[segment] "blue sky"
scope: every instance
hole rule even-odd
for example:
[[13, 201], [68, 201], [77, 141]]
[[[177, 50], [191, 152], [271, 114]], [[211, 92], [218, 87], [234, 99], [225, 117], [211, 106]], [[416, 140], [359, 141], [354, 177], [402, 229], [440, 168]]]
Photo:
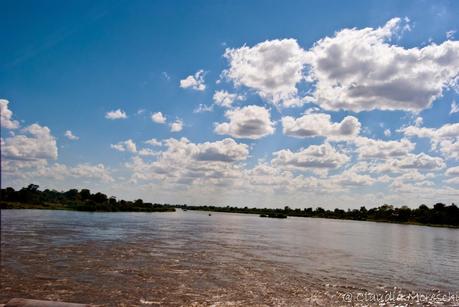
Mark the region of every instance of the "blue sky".
[[[458, 21], [459, 3], [452, 1], [354, 1], [351, 6], [341, 1], [95, 1], [1, 1], [0, 35], [5, 43], [0, 50], [0, 97], [2, 104], [2, 185], [18, 187], [34, 182], [44, 187], [60, 189], [87, 187], [126, 199], [142, 198], [149, 201], [200, 204], [303, 207], [307, 206], [340, 207], [376, 206], [384, 202], [412, 206], [439, 201], [456, 202], [459, 198], [459, 113], [457, 109], [459, 62]], [[156, 123], [151, 117], [159, 111], [166, 119], [164, 123]], [[109, 119], [107, 113], [118, 110], [125, 118]], [[144, 143], [154, 137], [158, 145]]]

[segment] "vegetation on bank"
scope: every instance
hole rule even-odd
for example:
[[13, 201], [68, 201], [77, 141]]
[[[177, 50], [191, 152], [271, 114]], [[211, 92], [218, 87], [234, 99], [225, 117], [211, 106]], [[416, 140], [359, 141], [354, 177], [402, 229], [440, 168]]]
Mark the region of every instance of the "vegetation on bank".
[[73, 189], [63, 192], [48, 189], [40, 191], [38, 185], [32, 184], [17, 191], [10, 187], [1, 190], [0, 197], [0, 209], [45, 209], [91, 211], [114, 212], [120, 211], [127, 212], [162, 212], [175, 211], [175, 207], [187, 210], [193, 210], [236, 213], [256, 214], [262, 217], [285, 218], [289, 216], [306, 217], [313, 217], [369, 221], [416, 224], [423, 225], [455, 227], [459, 227], [459, 208], [454, 204], [448, 205], [441, 203], [437, 203], [431, 208], [423, 204], [416, 209], [411, 209], [405, 206], [398, 208], [386, 204], [377, 208], [367, 209], [366, 208], [342, 210], [343, 209], [326, 210], [320, 207], [316, 208], [293, 209], [287, 206], [282, 209], [237, 207], [199, 206], [159, 204], [147, 203], [139, 199], [135, 201], [118, 200], [114, 197], [110, 197], [100, 192], [92, 194], [89, 189]]
[[111, 212], [166, 212], [175, 211], [174, 206], [169, 205], [155, 204], [144, 202], [141, 198], [134, 201], [117, 200], [115, 197], [110, 197], [100, 192], [93, 194], [87, 189], [83, 189], [79, 191], [76, 189], [71, 189], [65, 192], [61, 192], [47, 189], [40, 192], [38, 185], [30, 184], [29, 186], [16, 191], [10, 187], [1, 190], [0, 199], [0, 209], [43, 209], [66, 210], [88, 211]]
[[351, 209], [345, 210], [340, 209], [326, 210], [320, 207], [316, 208], [292, 209], [287, 206], [283, 209], [251, 208], [246, 207], [242, 208], [226, 206], [227, 207], [207, 206], [194, 206], [182, 205], [176, 206], [185, 210], [194, 210], [237, 213], [257, 214], [261, 217], [279, 217], [283, 218], [288, 216], [307, 217], [314, 217], [338, 219], [400, 223], [438, 226], [459, 227], [459, 209], [454, 203], [449, 206], [442, 203], [437, 203], [431, 208], [425, 205], [421, 205], [416, 209], [411, 209], [405, 206], [398, 208], [386, 204], [377, 208], [367, 209], [364, 207], [352, 210]]

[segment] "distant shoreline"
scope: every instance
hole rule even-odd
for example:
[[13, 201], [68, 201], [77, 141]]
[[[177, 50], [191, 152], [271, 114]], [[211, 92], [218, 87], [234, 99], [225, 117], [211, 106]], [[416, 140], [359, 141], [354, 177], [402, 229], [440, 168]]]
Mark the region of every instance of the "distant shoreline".
[[0, 201], [0, 210], [21, 209], [48, 210], [74, 211], [85, 212], [175, 212], [176, 210], [174, 207], [162, 205], [154, 205], [150, 208], [143, 208], [141, 209], [135, 208], [124, 210], [99, 210], [95, 209], [93, 210], [87, 209], [89, 210], [80, 209], [71, 205], [67, 205], [55, 203], [37, 204], [17, 203], [8, 202]]
[[156, 204], [145, 202], [141, 199], [131, 201], [119, 200], [112, 196], [108, 196], [100, 192], [93, 193], [88, 189], [71, 189], [67, 191], [59, 191], [46, 189], [42, 191], [39, 190], [39, 185], [31, 184], [17, 191], [10, 187], [1, 190], [0, 197], [0, 209], [40, 209], [63, 210], [98, 212], [171, 212], [175, 211], [175, 207], [167, 204]]
[[117, 200], [114, 196], [110, 197], [100, 192], [92, 193], [87, 189], [71, 189], [67, 191], [46, 190], [40, 191], [38, 185], [31, 184], [17, 191], [10, 187], [1, 190], [0, 199], [0, 209], [42, 209], [96, 212], [172, 212], [179, 208], [185, 210], [196, 210], [212, 212], [221, 212], [251, 214], [256, 214], [263, 218], [279, 218], [284, 219], [290, 216], [303, 217], [313, 217], [333, 219], [380, 222], [438, 227], [459, 228], [459, 208], [454, 204], [448, 205], [441, 203], [435, 203], [431, 209], [424, 204], [415, 209], [404, 206], [398, 208], [387, 204], [374, 208], [367, 209], [364, 205], [358, 209], [342, 209], [326, 210], [320, 207], [314, 208], [293, 209], [288, 206], [282, 208], [264, 208], [204, 206], [197, 206], [162, 204], [145, 202], [141, 199], [133, 201]]
[[[413, 220], [408, 220], [404, 221], [400, 220], [396, 220], [372, 218], [361, 216], [357, 218], [352, 218], [352, 215], [357, 215], [357, 212], [365, 211], [356, 209], [352, 211], [346, 211], [337, 209], [341, 211], [331, 211], [318, 208], [314, 211], [312, 208], [298, 209], [291, 209], [287, 207], [283, 209], [253, 208], [224, 207], [208, 206], [195, 206], [179, 205], [175, 207], [185, 210], [212, 212], [247, 214], [254, 214], [269, 217], [269, 215], [281, 214], [287, 217], [299, 217], [320, 218], [337, 220], [365, 221], [369, 222], [388, 223], [406, 225], [410, 225], [459, 229], [459, 223], [455, 224], [429, 223], [423, 223]], [[388, 216], [395, 218], [399, 218], [398, 213], [393, 213], [402, 210], [407, 210], [404, 208], [395, 208], [386, 205], [381, 207], [366, 210], [366, 212], [379, 211], [383, 211]], [[412, 212], [429, 210], [428, 212], [437, 210], [435, 209], [430, 209], [422, 204], [421, 209], [408, 209]], [[446, 206], [437, 211], [442, 211], [446, 208], [457, 208], [454, 204], [448, 207]], [[459, 218], [459, 210], [452, 217], [457, 221]], [[350, 215], [348, 216], [333, 216], [333, 214], [343, 214], [343, 212]], [[437, 209], [442, 206], [436, 203]]]
[[[50, 210], [65, 211], [88, 212], [106, 213], [137, 212], [151, 213], [166, 212], [176, 212], [175, 208], [171, 207], [165, 208], [153, 208], [149, 210], [114, 211], [79, 210], [58, 204], [34, 204], [12, 203], [0, 202], [0, 209], [3, 210]], [[426, 224], [415, 222], [401, 222], [386, 220], [367, 219], [335, 218], [331, 217], [311, 216], [289, 215], [285, 215], [288, 217], [295, 217], [318, 218], [335, 220], [361, 221], [365, 222], [388, 223], [393, 224], [423, 226], [441, 228], [459, 229], [459, 226], [455, 225], [441, 224]], [[226, 213], [245, 214], [256, 215], [259, 213], [253, 212], [247, 212], [243, 210], [239, 211], [205, 210], [200, 207], [188, 206], [185, 210], [195, 211], [210, 212]], [[175, 207], [181, 208], [180, 205]]]

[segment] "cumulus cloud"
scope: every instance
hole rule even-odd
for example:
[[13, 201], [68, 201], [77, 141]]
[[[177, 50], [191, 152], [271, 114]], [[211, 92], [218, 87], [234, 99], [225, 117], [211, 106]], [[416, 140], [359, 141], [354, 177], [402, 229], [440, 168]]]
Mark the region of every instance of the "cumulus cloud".
[[455, 84], [459, 71], [459, 41], [446, 41], [439, 45], [433, 44], [420, 48], [413, 48], [407, 49], [390, 43], [391, 39], [403, 28], [401, 18], [395, 18], [388, 21], [384, 26], [379, 28], [349, 29], [344, 29], [338, 32], [332, 37], [327, 37], [320, 40], [308, 51], [307, 62], [310, 68], [307, 77], [315, 86], [314, 96], [318, 105], [327, 110], [336, 110], [341, 109], [359, 111], [378, 109], [385, 110], [403, 110], [417, 112], [429, 107], [435, 99], [441, 96], [444, 89], [449, 88]]
[[13, 113], [8, 107], [9, 101], [4, 99], [0, 99], [0, 117], [1, 127], [3, 127], [9, 129], [15, 129], [19, 128], [19, 122], [15, 120], [12, 120]]
[[300, 138], [321, 136], [326, 137], [331, 137], [337, 139], [351, 138], [359, 134], [361, 128], [361, 124], [357, 118], [352, 116], [346, 116], [340, 123], [332, 123], [330, 114], [321, 113], [314, 113], [310, 114], [306, 114], [299, 118], [295, 118], [288, 116], [282, 118], [283, 134]]
[[403, 133], [408, 137], [430, 138], [432, 145], [433, 150], [439, 149], [445, 157], [453, 159], [459, 159], [459, 123], [455, 123], [451, 124], [446, 124], [438, 128], [430, 128], [418, 126], [409, 126], [401, 128], [399, 131]]
[[385, 160], [383, 163], [375, 164], [369, 167], [370, 172], [382, 173], [389, 172], [394, 173], [398, 173], [411, 170], [426, 171], [436, 171], [444, 168], [446, 165], [442, 158], [430, 156], [424, 153], [414, 154], [411, 153], [401, 158], [393, 158]]
[[4, 140], [2, 138], [2, 157], [7, 159], [22, 160], [44, 160], [49, 159], [53, 160], [57, 159], [58, 153], [56, 141], [49, 128], [37, 124], [33, 124], [21, 130], [22, 134], [9, 137]]
[[446, 180], [447, 183], [453, 185], [459, 185], [459, 177], [452, 177], [454, 178], [450, 178]]
[[277, 105], [283, 103], [284, 106], [289, 106], [303, 104], [298, 97], [297, 85], [303, 78], [303, 69], [305, 62], [305, 51], [300, 47], [295, 39], [290, 39], [276, 40], [278, 39], [260, 43], [252, 47], [244, 46], [240, 48], [232, 49], [226, 49], [225, 56], [229, 63], [229, 67], [223, 74], [237, 86], [244, 86], [254, 90], [264, 99], [266, 99]]
[[228, 108], [232, 107], [233, 102], [237, 100], [243, 100], [246, 98], [242, 95], [239, 95], [234, 93], [230, 93], [224, 90], [218, 90], [220, 91], [215, 91], [213, 98], [214, 103], [217, 105]]
[[444, 140], [440, 142], [439, 147], [440, 151], [444, 154], [444, 156], [450, 159], [452, 159], [459, 160], [459, 138], [454, 139], [456, 140]]
[[[16, 131], [6, 138], [0, 138], [1, 148], [1, 167], [2, 177], [15, 180], [23, 180], [23, 184], [30, 183], [31, 179], [41, 178], [43, 174], [48, 174], [45, 172], [38, 173], [37, 170], [43, 170], [48, 168], [48, 161], [58, 159], [58, 152], [56, 140], [48, 127], [37, 124], [33, 124]], [[12, 113], [7, 109], [8, 103], [0, 100], [2, 121], [2, 128], [7, 125], [6, 129], [15, 129], [19, 128], [19, 123], [11, 119]]]
[[247, 144], [242, 144], [236, 143], [232, 138], [227, 138], [221, 141], [211, 142], [207, 142], [197, 145], [198, 152], [194, 153], [194, 158], [199, 161], [216, 161], [231, 162], [235, 161], [244, 160], [247, 158], [249, 152]]
[[353, 188], [356, 187], [369, 186], [374, 184], [379, 181], [379, 180], [368, 175], [359, 173], [355, 169], [351, 168], [344, 171], [340, 174], [334, 175], [326, 179], [332, 184], [339, 187]]
[[459, 177], [459, 166], [455, 166], [457, 167], [452, 167], [447, 169], [445, 173], [446, 175], [451, 176], [455, 176]]
[[[440, 44], [431, 44], [424, 47], [404, 48], [393, 43], [391, 39], [399, 37], [403, 31], [409, 29], [408, 19], [393, 18], [380, 28], [346, 29], [337, 32], [334, 36], [321, 39], [315, 43], [313, 47], [306, 51], [300, 47], [295, 39], [272, 40], [260, 43], [252, 47], [246, 46], [234, 49], [226, 49], [225, 56], [228, 60], [230, 66], [222, 73], [237, 86], [244, 86], [254, 90], [263, 98], [277, 105], [282, 104], [286, 107], [300, 105], [306, 102], [313, 102], [327, 110], [349, 110], [358, 112], [368, 110], [402, 110], [418, 112], [429, 107], [445, 90], [456, 86], [459, 72], [459, 41], [448, 40]], [[298, 85], [303, 82], [314, 87], [305, 95], [298, 95]]]
[[271, 118], [269, 110], [259, 106], [251, 105], [244, 107], [226, 111], [225, 115], [229, 120], [229, 122], [221, 123], [217, 123], [214, 130], [218, 134], [226, 134], [236, 138], [257, 139], [274, 133], [275, 129], [274, 124], [271, 120]]
[[127, 118], [127, 114], [123, 111], [121, 109], [117, 109], [117, 110], [107, 112], [105, 116], [106, 119], [114, 120], [121, 119], [125, 119]]
[[128, 140], [120, 142], [116, 144], [111, 144], [110, 146], [111, 148], [121, 152], [124, 152], [137, 153], [137, 148], [135, 142], [132, 141], [132, 139], [128, 139]]
[[173, 132], [178, 132], [182, 131], [183, 127], [183, 121], [179, 119], [176, 119], [175, 122], [171, 123], [170, 126], [170, 131]]
[[[121, 152], [127, 152], [135, 155], [144, 156], [156, 156], [160, 153], [157, 151], [153, 151], [152, 149], [148, 148], [141, 148], [139, 149], [136, 144], [132, 139], [127, 139], [129, 140], [119, 142], [116, 144], [111, 144], [110, 146], [111, 148]], [[153, 138], [144, 142], [145, 143], [152, 146], [162, 146], [161, 142]]]
[[70, 140], [79, 140], [79, 137], [73, 134], [72, 131], [68, 130], [66, 130], [64, 135]]
[[153, 114], [152, 113], [151, 120], [154, 122], [160, 124], [165, 124], [167, 119], [166, 118], [162, 113], [163, 112], [157, 112]]
[[144, 142], [147, 144], [153, 146], [162, 146], [162, 142], [157, 140], [158, 139], [153, 138], [151, 139], [150, 139]]
[[204, 79], [204, 70], [200, 69], [202, 70], [197, 71], [194, 75], [190, 75], [184, 79], [180, 81], [180, 87], [183, 88], [190, 88], [199, 91], [204, 91], [206, 87]]
[[160, 153], [155, 151], [154, 151], [149, 148], [143, 148], [139, 150], [138, 153], [141, 156], [156, 156]]
[[133, 180], [160, 180], [169, 182], [175, 184], [190, 184], [194, 182], [221, 184], [225, 180], [231, 180], [238, 177], [241, 173], [241, 169], [239, 163], [247, 159], [249, 152], [247, 144], [238, 143], [232, 139], [228, 138], [216, 142], [194, 143], [185, 138], [179, 139], [169, 139], [164, 141], [166, 149], [158, 153], [156, 161], [150, 162], [146, 162], [139, 157], [134, 157], [127, 167], [133, 171]]
[[294, 191], [297, 187], [296, 182], [291, 172], [275, 167], [267, 163], [259, 163], [252, 168], [245, 171], [244, 174], [245, 179], [248, 183], [248, 186], [260, 188], [267, 187], [271, 188], [275, 188], [280, 186], [287, 187], [291, 187]]
[[445, 167], [444, 160], [439, 157], [433, 157], [428, 155], [424, 153], [421, 153], [416, 155], [412, 154], [406, 156], [405, 158], [398, 160], [396, 164], [403, 169], [428, 169], [426, 170], [440, 169]]
[[107, 168], [103, 164], [99, 164], [93, 165], [86, 163], [78, 164], [77, 166], [69, 168], [69, 173], [75, 177], [82, 178], [97, 179], [106, 182], [110, 182], [114, 181]]
[[398, 141], [389, 141], [377, 140], [364, 137], [358, 137], [353, 140], [357, 147], [357, 151], [359, 158], [364, 159], [372, 158], [373, 159], [384, 159], [392, 157], [400, 157], [405, 156], [414, 150], [415, 144], [406, 139], [402, 139]]
[[272, 161], [273, 165], [280, 166], [284, 166], [304, 169], [311, 168], [335, 169], [347, 163], [350, 159], [346, 154], [339, 152], [329, 144], [327, 143], [320, 145], [312, 145], [297, 152], [293, 152], [289, 149], [285, 149], [272, 153], [275, 157]]
[[55, 163], [48, 165], [45, 160], [41, 160], [42, 163], [29, 163], [13, 164], [2, 162], [2, 167], [6, 167], [5, 171], [6, 175], [21, 179], [25, 183], [31, 182], [29, 181], [34, 179], [34, 183], [37, 179], [50, 178], [57, 180], [66, 180], [70, 178], [78, 179], [81, 184], [81, 180], [94, 180], [106, 182], [113, 182], [114, 180], [110, 173], [109, 169], [102, 164], [95, 164], [84, 163], [73, 166], [69, 166], [59, 163]]

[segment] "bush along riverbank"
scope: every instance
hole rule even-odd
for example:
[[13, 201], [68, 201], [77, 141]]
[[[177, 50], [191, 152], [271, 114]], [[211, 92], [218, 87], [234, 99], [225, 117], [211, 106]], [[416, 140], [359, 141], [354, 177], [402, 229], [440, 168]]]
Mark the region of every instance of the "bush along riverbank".
[[87, 189], [80, 189], [82, 190], [73, 189], [63, 192], [48, 189], [40, 191], [38, 185], [30, 184], [29, 186], [16, 191], [10, 187], [1, 190], [0, 199], [0, 209], [39, 209], [62, 210], [90, 211], [107, 212], [175, 212], [175, 207], [168, 204], [156, 204], [145, 202], [141, 199], [133, 201], [118, 200], [114, 197], [109, 197], [102, 193], [98, 192], [93, 194]]

